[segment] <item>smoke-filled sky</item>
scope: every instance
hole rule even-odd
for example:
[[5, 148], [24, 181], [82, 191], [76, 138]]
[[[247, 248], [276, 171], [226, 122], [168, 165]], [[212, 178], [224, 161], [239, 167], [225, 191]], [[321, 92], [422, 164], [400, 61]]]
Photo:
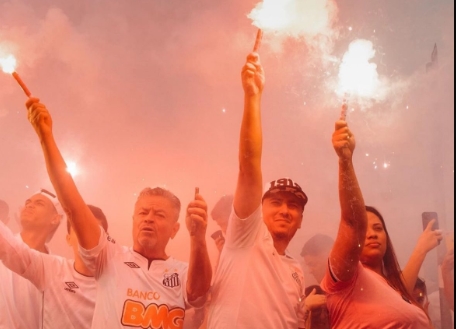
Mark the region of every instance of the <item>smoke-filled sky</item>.
[[[86, 202], [102, 207], [108, 218], [111, 233], [120, 243], [131, 245], [131, 217], [137, 193], [146, 186], [163, 186], [174, 192], [183, 204], [181, 219], [197, 185], [211, 208], [222, 195], [233, 193], [236, 184], [238, 140], [243, 101], [240, 71], [255, 41], [256, 29], [248, 15], [260, 1], [164, 0], [52, 0], [0, 0], [0, 57], [12, 53], [18, 60], [17, 70], [34, 95], [41, 98], [53, 116], [56, 139], [67, 162], [75, 162], [79, 171], [75, 180]], [[352, 0], [328, 1], [326, 6], [314, 5], [325, 1], [303, 0], [299, 10], [303, 24], [318, 17], [321, 24], [309, 24], [314, 30], [287, 34], [266, 31], [260, 53], [267, 77], [262, 106], [264, 134], [263, 171], [265, 181], [287, 176], [301, 184], [310, 200], [304, 214], [303, 226], [290, 245], [290, 252], [298, 257], [303, 243], [315, 233], [336, 234], [339, 218], [337, 179], [337, 158], [331, 144], [331, 135], [339, 115], [342, 98], [336, 92], [340, 64], [351, 43], [360, 39], [370, 41], [375, 51], [373, 58], [382, 87], [381, 97], [366, 99], [349, 98], [348, 122], [357, 139], [357, 147], [354, 161], [366, 203], [377, 207], [384, 215], [400, 260], [404, 264], [422, 230], [421, 212], [438, 211], [441, 227], [446, 231], [453, 231], [454, 202], [454, 0]], [[0, 149], [1, 153], [0, 196], [12, 207], [10, 227], [17, 232], [14, 215], [26, 198], [42, 187], [51, 188], [38, 139], [26, 118], [24, 94], [11, 76], [0, 72]], [[188, 233], [183, 225], [167, 251], [178, 259], [188, 260]], [[65, 246], [63, 224], [50, 246], [56, 253], [71, 257], [70, 248]], [[430, 60], [435, 43], [438, 48], [438, 66], [426, 74], [426, 65]], [[211, 221], [208, 234], [218, 229]], [[210, 242], [211, 256], [215, 256], [215, 245]], [[436, 272], [431, 261], [429, 273]]]

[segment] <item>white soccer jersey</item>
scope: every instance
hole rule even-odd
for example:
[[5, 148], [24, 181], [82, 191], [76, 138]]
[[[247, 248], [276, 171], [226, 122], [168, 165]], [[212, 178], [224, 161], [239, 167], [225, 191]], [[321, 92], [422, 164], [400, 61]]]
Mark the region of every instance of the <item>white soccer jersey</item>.
[[[74, 268], [74, 261], [59, 256], [44, 254], [30, 248], [23, 242], [14, 238], [10, 230], [0, 223], [0, 258], [8, 268], [17, 273], [35, 285], [40, 292], [40, 302], [43, 298], [43, 307], [42, 324], [30, 326], [23, 328], [38, 328], [49, 329], [53, 328], [78, 329], [90, 329], [91, 325], [95, 303], [96, 291], [96, 283], [94, 278], [79, 274]], [[28, 298], [20, 302], [28, 305]]]
[[178, 329], [183, 328], [186, 304], [186, 286], [188, 265], [172, 258], [165, 260], [157, 260], [148, 265], [148, 260], [131, 248], [120, 246], [102, 230], [98, 246], [91, 250], [86, 250], [80, 247], [80, 253], [87, 265], [95, 274], [98, 291], [92, 329], [107, 328], [111, 329], [120, 328]]
[[233, 209], [228, 227], [225, 245], [222, 252], [212, 288], [212, 299], [209, 312], [208, 329], [296, 329], [305, 327], [303, 310], [304, 282], [303, 272], [298, 262], [287, 255], [283, 256], [279, 255], [274, 246], [272, 237], [262, 219], [262, 208], [260, 207], [248, 218], [244, 220], [237, 217]]
[[[11, 271], [2, 263], [0, 263], [0, 329], [20, 329], [41, 328], [42, 317], [41, 319], [43, 294], [31, 283], [17, 274]], [[16, 254], [9, 254], [4, 248], [7, 243], [0, 239], [0, 258], [2, 261], [6, 257], [17, 258]], [[0, 229], [7, 230], [14, 241], [23, 243], [19, 234], [14, 237], [9, 229], [5, 226], [3, 222], [0, 222]], [[0, 230], [0, 238], [4, 235]]]

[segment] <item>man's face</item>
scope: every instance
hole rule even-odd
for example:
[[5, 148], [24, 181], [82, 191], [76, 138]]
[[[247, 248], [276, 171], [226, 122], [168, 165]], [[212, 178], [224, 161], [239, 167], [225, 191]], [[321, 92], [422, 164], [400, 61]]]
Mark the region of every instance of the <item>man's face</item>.
[[46, 229], [53, 230], [58, 223], [59, 223], [60, 217], [57, 213], [54, 205], [51, 200], [45, 196], [41, 194], [36, 194], [31, 197], [25, 201], [25, 204], [20, 214], [20, 221], [23, 228], [27, 230], [30, 229], [36, 230], [39, 229]]
[[265, 223], [274, 239], [286, 240], [290, 241], [297, 231], [301, 226], [303, 213], [303, 207], [300, 199], [292, 193], [286, 192], [277, 192], [269, 195], [263, 202], [263, 218]]
[[134, 250], [140, 253], [144, 252], [148, 250], [153, 250], [159, 252], [164, 252], [169, 239], [174, 238], [179, 229], [179, 224], [177, 221], [178, 212], [174, 209], [172, 203], [166, 198], [162, 196], [151, 195], [147, 195], [139, 198], [135, 206], [133, 218], [133, 232]]
[[317, 282], [320, 283], [323, 279], [325, 275], [328, 264], [328, 254], [312, 255], [308, 254], [304, 256], [303, 257], [305, 263], [308, 268], [309, 272], [313, 275]]
[[366, 235], [364, 247], [361, 256], [361, 261], [364, 263], [376, 263], [382, 261], [387, 249], [387, 235], [384, 227], [382, 222], [379, 217], [374, 214], [370, 212], [367, 212], [368, 221], [368, 225]]

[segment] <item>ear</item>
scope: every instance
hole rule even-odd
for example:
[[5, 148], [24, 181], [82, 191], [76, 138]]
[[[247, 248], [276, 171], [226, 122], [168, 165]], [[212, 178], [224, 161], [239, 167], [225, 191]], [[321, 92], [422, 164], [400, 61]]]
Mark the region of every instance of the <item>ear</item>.
[[301, 229], [303, 218], [303, 213], [301, 213], [299, 221], [298, 229]]
[[51, 224], [57, 226], [59, 225], [61, 220], [64, 217], [61, 215], [57, 214], [56, 216], [55, 214], [53, 221], [52, 219]]
[[180, 223], [178, 222], [177, 221], [174, 225], [172, 230], [173, 230], [171, 235], [171, 239], [175, 239], [174, 238], [178, 232], [180, 228]]

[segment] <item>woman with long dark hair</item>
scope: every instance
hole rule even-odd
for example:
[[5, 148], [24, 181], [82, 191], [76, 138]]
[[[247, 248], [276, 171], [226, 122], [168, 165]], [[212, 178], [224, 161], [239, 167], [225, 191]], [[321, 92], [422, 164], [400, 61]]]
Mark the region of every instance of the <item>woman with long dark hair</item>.
[[333, 135], [333, 145], [339, 158], [339, 192], [341, 211], [341, 218], [338, 234], [333, 248], [329, 257], [329, 264], [327, 273], [321, 285], [327, 294], [327, 304], [330, 316], [332, 329], [428, 329], [432, 327], [426, 314], [416, 303], [405, 287], [395, 253], [382, 216], [375, 208], [365, 206], [362, 194], [355, 173], [352, 161], [353, 152], [355, 148], [355, 140], [345, 121], [338, 121], [336, 125], [336, 130]]

